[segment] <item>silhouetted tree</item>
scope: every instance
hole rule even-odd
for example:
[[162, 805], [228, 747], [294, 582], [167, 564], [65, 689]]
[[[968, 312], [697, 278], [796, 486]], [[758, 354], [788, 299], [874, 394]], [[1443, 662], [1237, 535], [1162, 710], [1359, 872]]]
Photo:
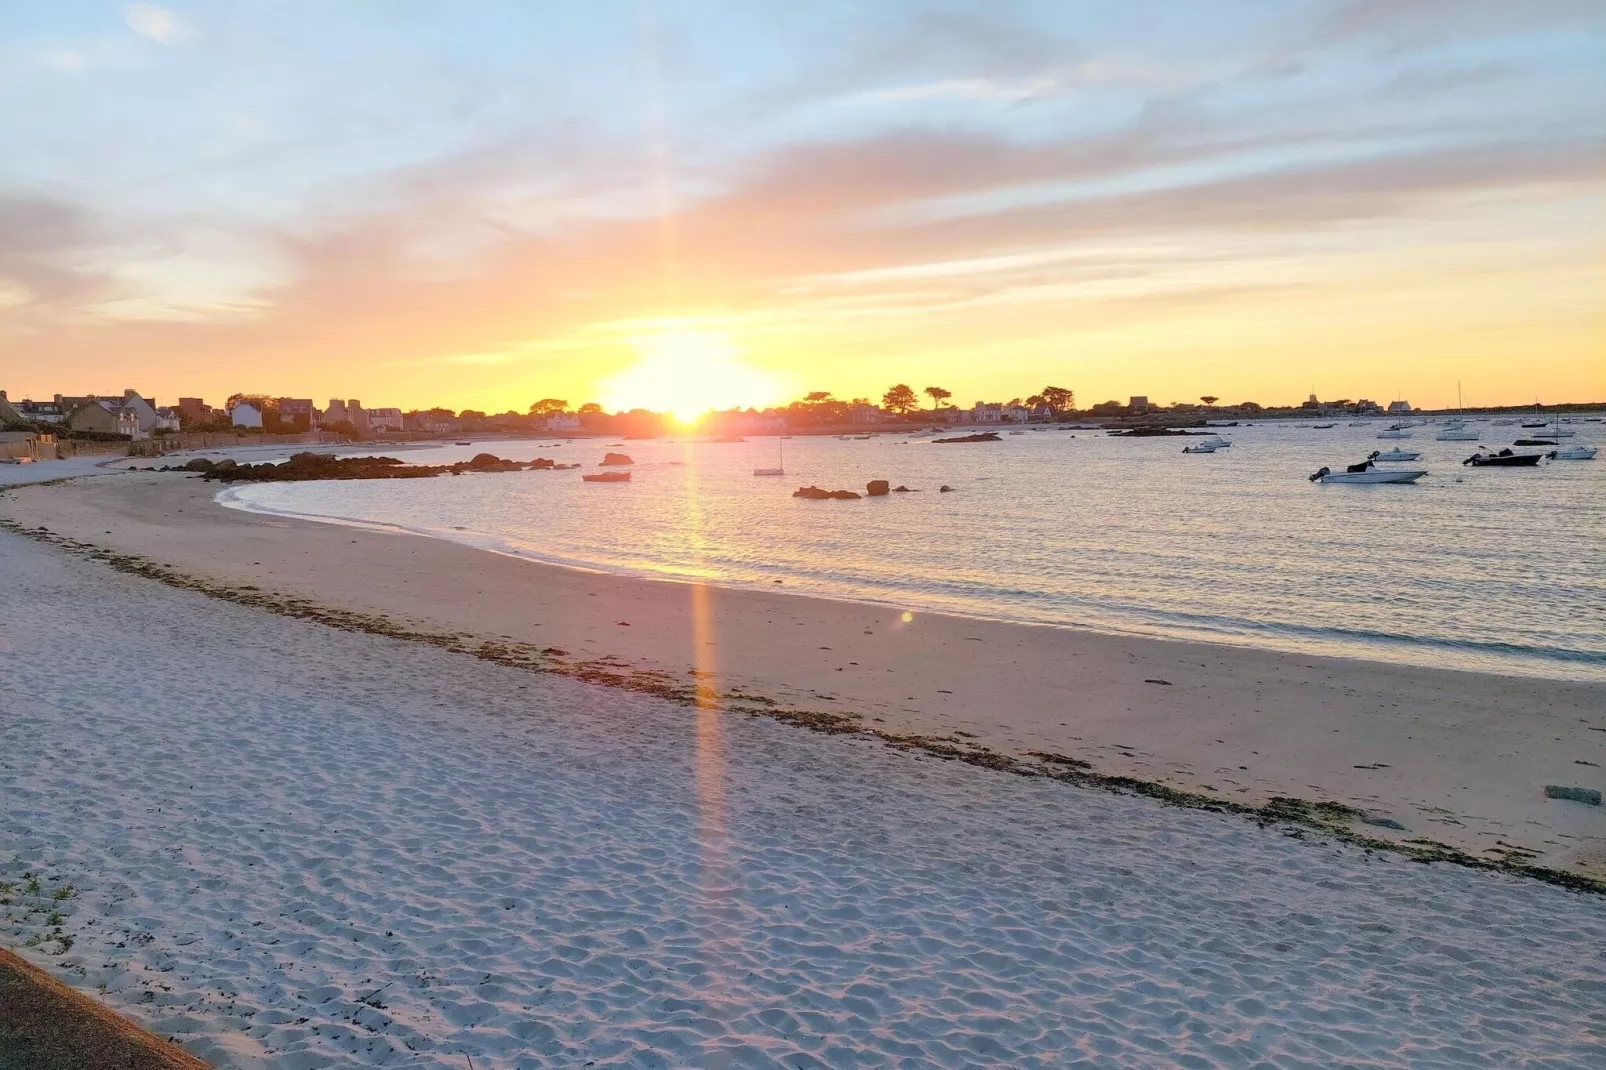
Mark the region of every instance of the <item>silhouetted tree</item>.
[[1074, 391], [1054, 386], [1046, 386], [1041, 392], [1042, 401], [1056, 416], [1061, 413], [1075, 408], [1075, 396]]
[[530, 406], [528, 411], [530, 415], [549, 415], [566, 411], [568, 406], [567, 401], [553, 398], [545, 398], [534, 403]]
[[905, 415], [918, 408], [918, 401], [914, 391], [907, 384], [896, 384], [888, 389], [883, 396], [882, 403], [885, 408], [900, 415]]
[[952, 396], [951, 391], [940, 387], [932, 386], [928, 386], [922, 391], [933, 400], [933, 412], [941, 407], [942, 402], [946, 400]]

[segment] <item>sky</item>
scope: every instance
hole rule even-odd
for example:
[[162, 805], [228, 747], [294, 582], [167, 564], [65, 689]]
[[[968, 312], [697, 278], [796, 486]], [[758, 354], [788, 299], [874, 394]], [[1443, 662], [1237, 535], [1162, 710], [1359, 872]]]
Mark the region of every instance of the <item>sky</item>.
[[1152, 401], [1404, 398], [1422, 406], [1483, 405], [1606, 399], [1606, 3], [1590, 0], [1294, 0], [1278, 2], [796, 0], [454, 0], [229, 0], [153, 3], [0, 0], [0, 386], [14, 398], [136, 389], [160, 401], [250, 392], [400, 406], [523, 410], [540, 397], [654, 408], [765, 404], [813, 390], [876, 398], [893, 382], [945, 387], [961, 405], [1069, 387], [1082, 405], [1141, 393]]

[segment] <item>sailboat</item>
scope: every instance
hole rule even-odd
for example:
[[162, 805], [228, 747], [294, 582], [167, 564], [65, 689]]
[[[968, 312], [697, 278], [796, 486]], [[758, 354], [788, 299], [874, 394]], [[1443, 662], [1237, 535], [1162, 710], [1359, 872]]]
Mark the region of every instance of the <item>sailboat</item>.
[[779, 467], [755, 468], [753, 472], [754, 477], [765, 476], [784, 476], [784, 444], [779, 440], [777, 440]]
[[1460, 383], [1458, 380], [1458, 404], [1456, 417], [1446, 421], [1444, 430], [1435, 436], [1436, 441], [1478, 441], [1481, 436], [1478, 431], [1465, 427], [1466, 422], [1463, 416], [1463, 406]]

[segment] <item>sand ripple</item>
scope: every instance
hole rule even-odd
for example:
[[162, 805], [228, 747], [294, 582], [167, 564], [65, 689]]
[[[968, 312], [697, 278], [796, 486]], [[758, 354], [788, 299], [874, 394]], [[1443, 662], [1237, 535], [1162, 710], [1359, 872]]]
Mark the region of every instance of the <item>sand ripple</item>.
[[172, 591], [0, 535], [0, 879], [12, 885], [0, 938], [84, 988], [220, 1066], [465, 1067], [604, 1066], [1043, 1066], [1330, 1067], [1602, 1066], [1606, 1057], [1606, 901], [1514, 879], [1320, 844], [1234, 819], [956, 766], [743, 717], [698, 727], [694, 713], [655, 700], [548, 679], [371, 636], [342, 634]]

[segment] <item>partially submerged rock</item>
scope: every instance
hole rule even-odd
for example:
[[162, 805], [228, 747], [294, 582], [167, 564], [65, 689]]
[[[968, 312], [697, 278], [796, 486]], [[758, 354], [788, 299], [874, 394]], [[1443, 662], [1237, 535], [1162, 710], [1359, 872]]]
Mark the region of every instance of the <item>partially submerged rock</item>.
[[878, 479], [868, 482], [866, 488], [866, 492], [868, 496], [883, 496], [888, 494], [890, 490], [890, 485], [888, 481]]
[[443, 474], [458, 475], [469, 473], [512, 472], [565, 467], [541, 457], [527, 463], [504, 459], [488, 453], [479, 453], [469, 461], [446, 465], [409, 465], [397, 458], [381, 456], [339, 458], [328, 454], [300, 452], [281, 464], [240, 464], [231, 460], [220, 461], [207, 468], [192, 467], [193, 462], [172, 470], [200, 471], [206, 480], [259, 482], [311, 481], [320, 480], [430, 478]]
[[833, 499], [848, 500], [861, 499], [861, 494], [845, 490], [827, 491], [816, 486], [801, 487], [793, 493], [793, 497], [811, 500], [824, 500]]
[[602, 466], [625, 466], [633, 464], [633, 459], [626, 454], [613, 452], [607, 452], [601, 463]]
[[932, 440], [932, 444], [958, 444], [1001, 441], [1000, 436], [995, 432], [983, 432], [969, 435]]

